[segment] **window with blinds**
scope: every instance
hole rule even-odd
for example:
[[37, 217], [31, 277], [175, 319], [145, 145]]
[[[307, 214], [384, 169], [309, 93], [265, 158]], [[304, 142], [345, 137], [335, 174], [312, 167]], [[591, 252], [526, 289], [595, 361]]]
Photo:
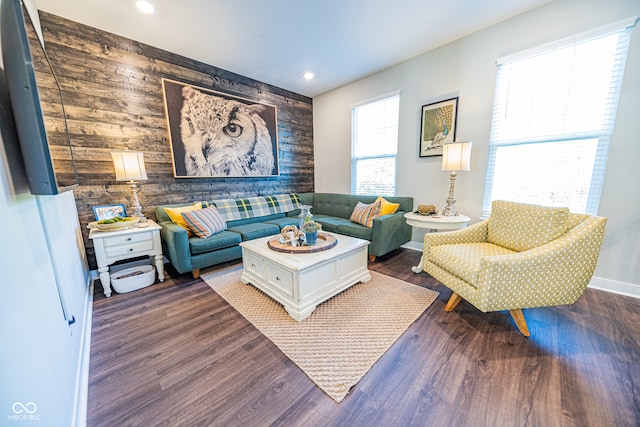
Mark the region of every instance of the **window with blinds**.
[[352, 108], [352, 146], [351, 193], [359, 195], [379, 195], [394, 196], [396, 189], [396, 163], [398, 140], [399, 93], [395, 95], [357, 105]]
[[554, 206], [568, 206], [572, 212], [597, 214], [606, 165], [610, 138], [612, 134], [630, 35], [637, 19], [633, 18], [497, 60], [498, 65], [483, 208], [483, 216], [489, 215], [492, 200], [506, 200]]

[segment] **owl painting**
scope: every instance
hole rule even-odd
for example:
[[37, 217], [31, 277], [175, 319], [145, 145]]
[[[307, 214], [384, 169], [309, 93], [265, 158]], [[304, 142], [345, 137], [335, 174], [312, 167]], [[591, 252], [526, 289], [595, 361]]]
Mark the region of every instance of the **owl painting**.
[[259, 104], [249, 104], [230, 98], [202, 92], [190, 86], [183, 86], [182, 91], [182, 108], [180, 112], [180, 135], [184, 151], [184, 160], [186, 175], [192, 177], [211, 177], [266, 176], [276, 174], [277, 170], [272, 140], [267, 124], [260, 114], [266, 106]]

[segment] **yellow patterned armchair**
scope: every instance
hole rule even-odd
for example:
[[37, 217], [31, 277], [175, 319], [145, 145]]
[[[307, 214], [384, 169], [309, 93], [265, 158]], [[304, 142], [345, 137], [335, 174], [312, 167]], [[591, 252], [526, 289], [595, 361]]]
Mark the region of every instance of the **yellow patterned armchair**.
[[444, 310], [452, 311], [463, 298], [482, 312], [509, 310], [520, 332], [526, 336], [530, 334], [521, 309], [529, 308], [571, 304], [583, 293], [595, 270], [607, 219], [603, 217], [570, 213], [568, 208], [548, 207], [503, 201], [493, 201], [490, 218], [464, 229], [445, 233], [426, 234], [424, 240], [423, 269], [453, 292]]

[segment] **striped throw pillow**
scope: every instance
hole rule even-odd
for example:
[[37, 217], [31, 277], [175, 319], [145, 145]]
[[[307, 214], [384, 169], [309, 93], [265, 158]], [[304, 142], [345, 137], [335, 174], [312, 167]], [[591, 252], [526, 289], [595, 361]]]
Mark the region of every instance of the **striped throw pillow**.
[[165, 207], [165, 211], [173, 223], [182, 227], [187, 231], [189, 237], [193, 237], [193, 234], [187, 223], [183, 220], [182, 213], [189, 211], [199, 210], [208, 206], [207, 202], [202, 201], [200, 202], [196, 202], [191, 205], [181, 207], [173, 208]]
[[185, 212], [181, 215], [194, 234], [201, 238], [205, 238], [225, 230], [227, 229], [227, 224], [222, 216], [214, 206], [210, 206], [204, 209]]
[[371, 229], [374, 219], [380, 216], [381, 206], [381, 201], [377, 201], [371, 204], [365, 204], [361, 202], [358, 202], [353, 211], [350, 217], [350, 221], [363, 225]]

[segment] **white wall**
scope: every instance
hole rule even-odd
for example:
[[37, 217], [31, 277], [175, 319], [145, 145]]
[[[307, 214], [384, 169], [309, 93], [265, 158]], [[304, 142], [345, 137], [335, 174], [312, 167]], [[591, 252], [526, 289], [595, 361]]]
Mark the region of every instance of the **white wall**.
[[89, 337], [91, 322], [89, 274], [73, 193], [68, 192], [55, 196], [33, 196], [28, 192], [4, 82], [4, 73], [0, 72], [0, 99], [0, 217], [2, 221], [0, 228], [0, 425], [80, 426], [86, 424], [86, 403]]
[[[419, 158], [418, 151], [421, 105], [459, 95], [459, 104], [456, 140], [474, 140], [471, 171], [459, 173], [456, 183], [456, 207], [475, 222], [480, 219], [488, 150], [496, 70], [495, 60], [502, 56], [640, 14], [640, 0], [557, 0], [552, 3], [335, 90], [314, 98], [315, 189], [319, 192], [350, 193], [350, 109], [352, 104], [397, 90], [401, 91], [399, 135], [397, 194], [413, 196], [416, 204], [434, 204], [440, 208], [444, 207], [449, 187], [449, 174], [440, 170], [441, 157]], [[600, 279], [631, 284], [640, 285], [640, 199], [637, 185], [640, 181], [640, 168], [636, 164], [640, 156], [640, 86], [640, 29], [636, 28], [632, 37], [599, 213], [609, 218], [605, 239], [596, 273]], [[423, 233], [414, 229], [412, 240], [421, 244]]]

